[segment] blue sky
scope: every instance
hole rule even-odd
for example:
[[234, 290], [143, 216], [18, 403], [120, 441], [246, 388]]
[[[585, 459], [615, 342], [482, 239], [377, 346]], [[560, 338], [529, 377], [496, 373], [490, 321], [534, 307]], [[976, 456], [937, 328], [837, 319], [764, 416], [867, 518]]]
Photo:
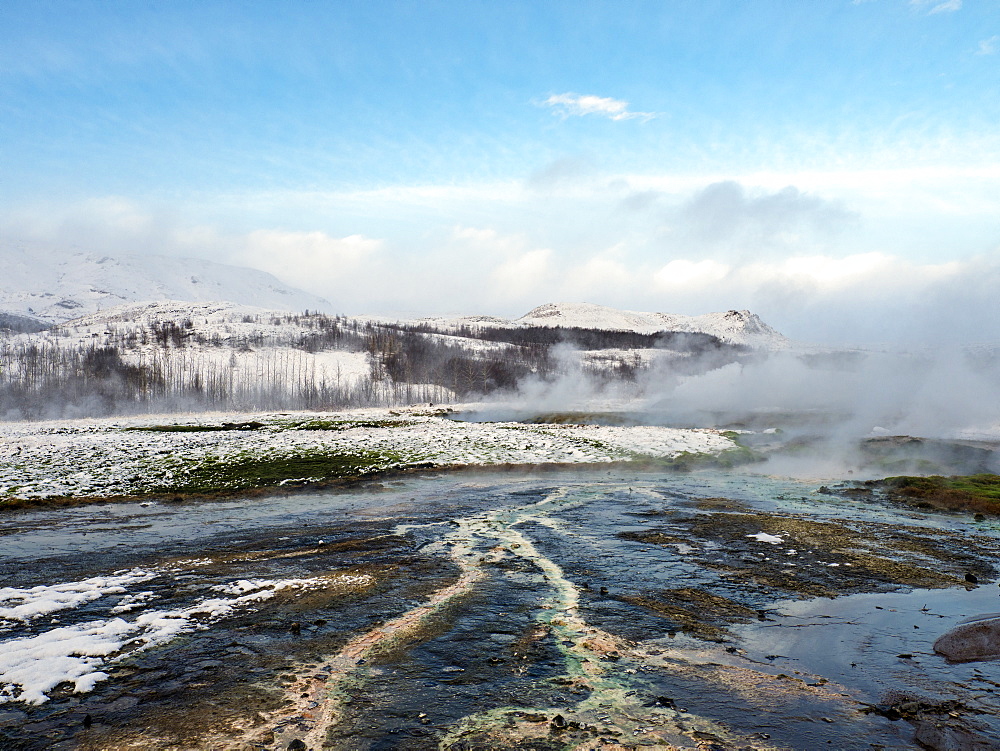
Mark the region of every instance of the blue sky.
[[1000, 0], [898, 0], [757, 2], [198, 2], [142, 3], [10, 2], [0, 5], [0, 235], [101, 251], [197, 256], [262, 268], [325, 297], [341, 312], [485, 312], [513, 315], [548, 300], [583, 300], [629, 308], [694, 313], [749, 306], [795, 337], [846, 340], [926, 336], [928, 321], [984, 337], [983, 322], [1000, 318], [991, 304], [1000, 270]]

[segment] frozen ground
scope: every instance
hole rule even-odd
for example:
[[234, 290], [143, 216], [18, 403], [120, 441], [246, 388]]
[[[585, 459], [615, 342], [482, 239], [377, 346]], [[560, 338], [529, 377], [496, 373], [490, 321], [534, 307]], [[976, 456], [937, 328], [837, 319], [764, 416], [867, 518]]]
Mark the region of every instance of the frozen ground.
[[[331, 478], [319, 473], [323, 461], [351, 460], [352, 476], [417, 466], [577, 463], [582, 464], [654, 459], [673, 459], [683, 454], [714, 455], [739, 448], [730, 437], [716, 430], [644, 426], [534, 425], [511, 422], [463, 422], [449, 419], [452, 409], [415, 408], [369, 409], [335, 413], [298, 412], [292, 413], [179, 415], [36, 422], [0, 423], [0, 500], [69, 497], [110, 497], [179, 492], [190, 486], [191, 478], [218, 475], [216, 490], [233, 490], [266, 485], [299, 484]], [[302, 460], [313, 464], [287, 464], [281, 466], [312, 467], [304, 474], [294, 473], [262, 481], [229, 472], [234, 466], [286, 463]]]

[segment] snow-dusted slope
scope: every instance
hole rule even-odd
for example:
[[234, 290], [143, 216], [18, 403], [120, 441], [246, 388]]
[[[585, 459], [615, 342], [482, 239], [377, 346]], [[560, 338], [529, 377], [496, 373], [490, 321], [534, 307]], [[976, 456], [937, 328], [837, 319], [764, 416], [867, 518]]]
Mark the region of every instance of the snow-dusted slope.
[[626, 311], [589, 303], [548, 303], [535, 308], [515, 321], [524, 325], [559, 326], [652, 333], [663, 330], [707, 333], [727, 342], [769, 349], [785, 347], [787, 343], [785, 337], [763, 322], [757, 315], [746, 310], [690, 316], [653, 312]]
[[257, 270], [221, 264], [199, 259], [165, 257], [152, 255], [112, 256], [80, 251], [68, 251], [10, 242], [0, 245], [0, 311], [31, 316], [54, 323], [61, 322], [125, 303], [170, 300], [200, 302], [220, 300], [285, 311], [330, 310], [326, 300], [285, 285], [271, 275]]
[[762, 321], [759, 316], [746, 310], [704, 314], [699, 316], [688, 316], [675, 314], [626, 311], [589, 303], [548, 303], [535, 308], [523, 316], [514, 320], [485, 316], [470, 316], [450, 319], [430, 318], [419, 321], [445, 329], [484, 326], [526, 327], [530, 326], [573, 327], [617, 331], [634, 331], [640, 333], [652, 333], [663, 331], [699, 332], [713, 335], [726, 342], [762, 349], [782, 349], [789, 345], [785, 337]]

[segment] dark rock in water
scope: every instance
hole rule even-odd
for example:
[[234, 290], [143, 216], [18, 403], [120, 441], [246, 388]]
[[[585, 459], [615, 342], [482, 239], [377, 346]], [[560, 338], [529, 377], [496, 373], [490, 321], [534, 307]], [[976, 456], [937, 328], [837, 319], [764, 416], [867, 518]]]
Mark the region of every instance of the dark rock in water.
[[84, 728], [88, 729], [92, 726], [93, 722], [92, 718], [90, 714], [86, 714], [82, 722]]
[[974, 521], [979, 522], [984, 522], [986, 519], [985, 515], [981, 513], [975, 513], [973, 519], [974, 517]]
[[308, 748], [302, 740], [298, 739], [294, 739], [290, 741], [287, 747], [287, 751], [304, 751]]
[[924, 748], [963, 751], [995, 751], [997, 747], [996, 741], [985, 734], [981, 734], [974, 728], [968, 727], [953, 721], [947, 721], [924, 719], [915, 723], [916, 727], [915, 739]]
[[556, 714], [552, 719], [550, 723], [552, 727], [558, 729], [562, 729], [566, 728], [566, 719], [560, 714]]
[[1000, 614], [989, 614], [989, 615], [963, 623], [935, 640], [933, 647], [934, 651], [955, 662], [963, 662], [990, 659], [1000, 657]]
[[891, 721], [897, 721], [903, 718], [897, 709], [891, 705], [878, 704], [880, 705], [868, 705], [861, 711], [866, 714], [877, 714]]
[[973, 584], [978, 584], [978, 577], [971, 572], [967, 572], [964, 577], [966, 582]]

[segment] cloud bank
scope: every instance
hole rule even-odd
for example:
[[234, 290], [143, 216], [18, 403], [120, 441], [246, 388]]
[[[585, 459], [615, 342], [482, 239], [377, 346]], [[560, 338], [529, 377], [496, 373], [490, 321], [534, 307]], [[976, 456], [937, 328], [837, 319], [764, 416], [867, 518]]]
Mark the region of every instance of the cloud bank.
[[[517, 316], [546, 301], [587, 301], [625, 309], [697, 314], [728, 309], [751, 309], [792, 339], [834, 343], [985, 341], [1000, 339], [1000, 320], [995, 314], [995, 290], [1000, 288], [1000, 226], [982, 219], [980, 252], [934, 253], [934, 238], [918, 223], [931, 205], [921, 201], [919, 180], [905, 176], [918, 189], [908, 194], [873, 178], [871, 196], [847, 201], [834, 187], [808, 189], [778, 179], [677, 181], [603, 176], [594, 168], [552, 161], [542, 190], [530, 181], [501, 186], [439, 186], [353, 195], [264, 196], [248, 201], [257, 226], [206, 220], [193, 209], [163, 211], [113, 196], [66, 205], [41, 205], [0, 214], [0, 234], [111, 254], [150, 253], [201, 258], [262, 269], [297, 287], [330, 300], [335, 310], [347, 314], [428, 315], [478, 313]], [[962, 185], [996, 183], [989, 170], [956, 179], [953, 193], [935, 172], [933, 225], [950, 216], [957, 231], [976, 226], [976, 216], [995, 217], [996, 201], [967, 201]], [[885, 236], [869, 231], [876, 209], [893, 217], [880, 225], [907, 228], [908, 236]], [[296, 229], [269, 219], [269, 213], [294, 218]]]

